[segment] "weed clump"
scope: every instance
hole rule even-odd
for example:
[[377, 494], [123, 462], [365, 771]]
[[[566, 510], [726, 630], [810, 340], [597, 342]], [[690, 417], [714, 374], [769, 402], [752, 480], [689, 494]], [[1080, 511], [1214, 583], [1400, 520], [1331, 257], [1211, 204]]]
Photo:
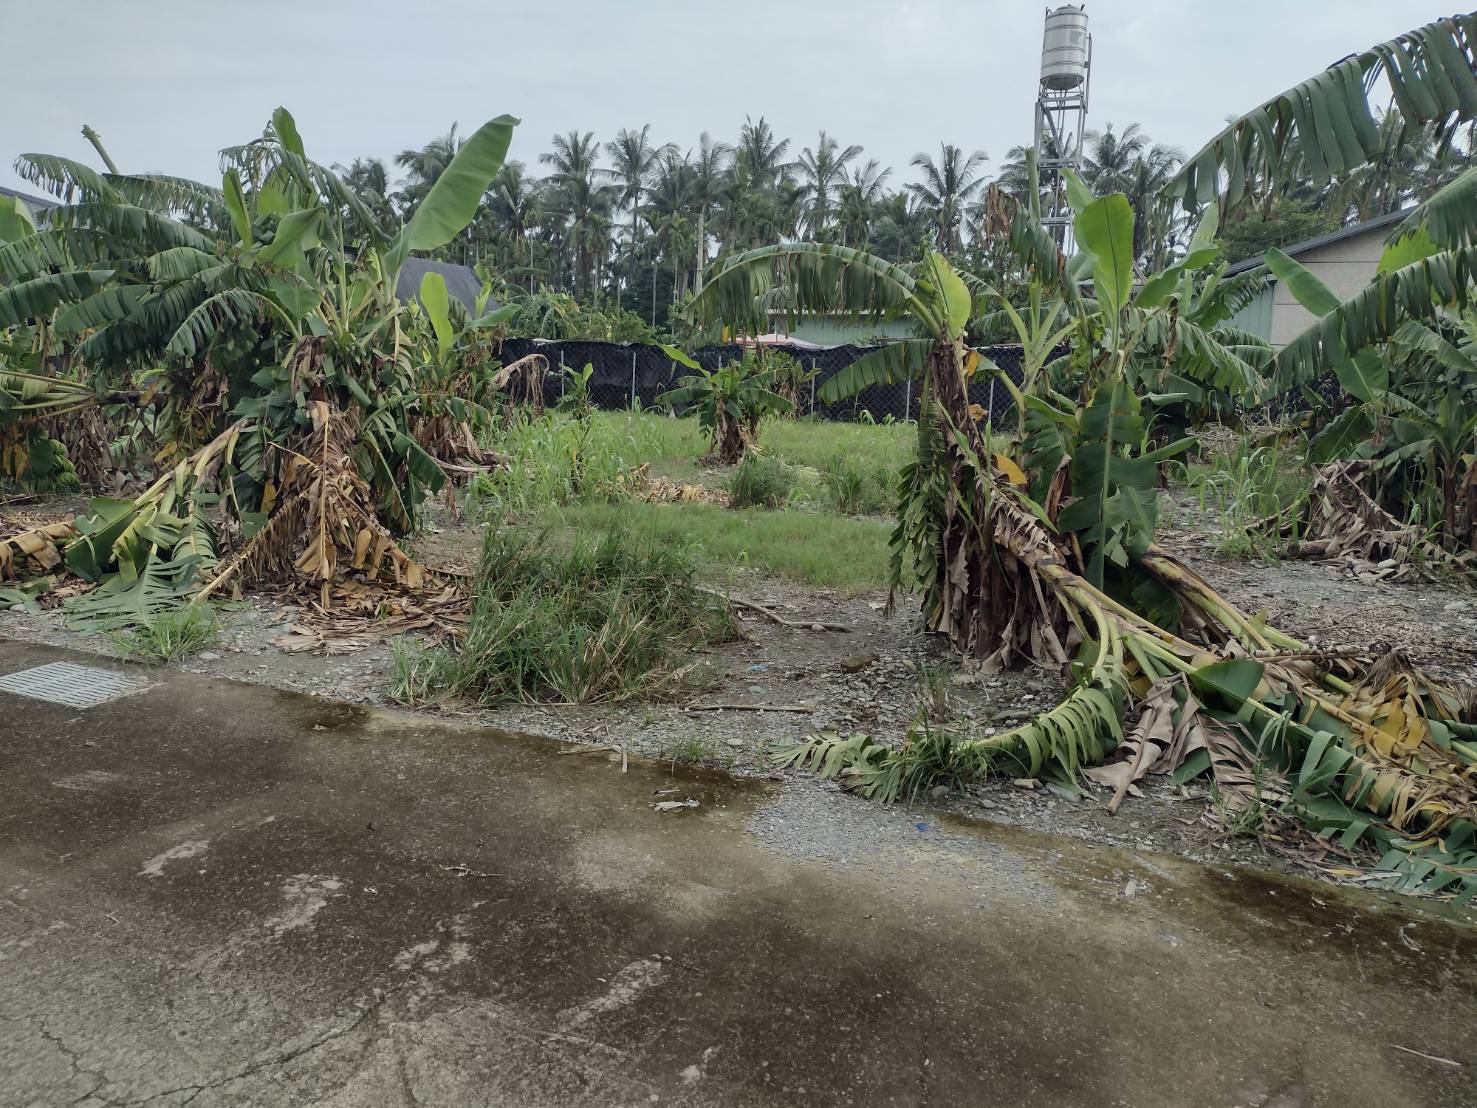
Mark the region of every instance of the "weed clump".
[[691, 648], [727, 639], [737, 631], [731, 610], [725, 600], [699, 587], [695, 562], [684, 549], [637, 539], [624, 530], [614, 530], [563, 549], [546, 543], [547, 533], [525, 529], [490, 530], [485, 538], [467, 633], [459, 650], [397, 650], [392, 696], [412, 703], [455, 695], [484, 703], [617, 701], [672, 692], [691, 674]]
[[122, 632], [109, 632], [108, 637], [120, 653], [127, 657], [155, 664], [166, 664], [178, 661], [198, 651], [213, 641], [219, 632], [220, 624], [215, 612], [208, 606], [185, 606], [162, 610], [143, 623]]
[[797, 479], [794, 469], [779, 459], [759, 454], [748, 454], [736, 468], [729, 480], [728, 488], [730, 508], [758, 507], [776, 509], [786, 506], [795, 490]]

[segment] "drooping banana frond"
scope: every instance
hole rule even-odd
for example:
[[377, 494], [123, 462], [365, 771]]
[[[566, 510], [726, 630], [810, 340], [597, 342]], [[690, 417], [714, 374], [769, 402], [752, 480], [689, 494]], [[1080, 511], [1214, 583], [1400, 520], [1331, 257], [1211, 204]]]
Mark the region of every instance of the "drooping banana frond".
[[1387, 84], [1407, 126], [1432, 125], [1440, 135], [1477, 115], [1477, 12], [1438, 20], [1339, 61], [1321, 73], [1284, 92], [1232, 123], [1187, 161], [1165, 190], [1191, 210], [1217, 199], [1225, 211], [1231, 209], [1251, 190], [1277, 189], [1289, 183], [1294, 150], [1300, 151], [1307, 172], [1320, 184], [1367, 163], [1382, 152], [1380, 131], [1368, 98], [1375, 84]]
[[1258, 297], [1266, 287], [1267, 277], [1264, 268], [1258, 267], [1227, 279], [1218, 274], [1212, 276], [1188, 303], [1181, 303], [1181, 313], [1203, 328], [1215, 328], [1229, 320]]
[[1477, 244], [1477, 165], [1464, 172], [1413, 208], [1392, 237], [1392, 241], [1414, 236], [1423, 228], [1435, 245], [1449, 248]]
[[1432, 318], [1440, 308], [1465, 308], [1474, 298], [1473, 280], [1477, 280], [1477, 247], [1461, 247], [1427, 257], [1388, 273], [1378, 274], [1366, 287], [1325, 314], [1277, 354], [1278, 379], [1297, 381], [1312, 380], [1346, 362], [1359, 352], [1392, 338], [1407, 321]]
[[216, 245], [213, 239], [182, 222], [159, 212], [126, 203], [103, 202], [76, 204], [52, 210], [51, 221], [58, 226], [86, 227], [112, 235], [136, 255], [148, 255], [175, 247], [186, 246], [208, 253], [215, 250]]
[[1163, 359], [1173, 371], [1196, 382], [1229, 392], [1233, 398], [1248, 400], [1256, 398], [1265, 386], [1263, 373], [1271, 364], [1275, 352], [1267, 343], [1249, 332], [1228, 328], [1205, 329], [1186, 317], [1163, 312], [1148, 312], [1141, 315], [1140, 349]]
[[32, 321], [45, 320], [59, 305], [89, 296], [104, 286], [114, 275], [112, 270], [82, 270], [50, 274], [0, 288], [0, 327], [20, 326]]
[[221, 190], [190, 179], [166, 175], [143, 174], [139, 175], [107, 175], [106, 180], [127, 203], [165, 214], [174, 214], [189, 220], [220, 226], [229, 223], [229, 216]]
[[789, 290], [783, 307], [792, 322], [799, 313], [844, 313], [860, 318], [887, 319], [922, 308], [914, 275], [905, 269], [866, 252], [830, 244], [797, 243], [758, 248], [720, 261], [689, 308], [692, 317], [703, 325], [721, 321], [757, 334], [768, 327], [762, 308], [773, 289]]
[[243, 289], [227, 289], [210, 296], [192, 309], [171, 337], [164, 350], [165, 356], [189, 360], [201, 356], [223, 334], [236, 333], [248, 323], [253, 323], [274, 314], [281, 315], [281, 310], [266, 297]]
[[931, 340], [906, 340], [899, 342], [889, 343], [860, 357], [827, 379], [820, 387], [818, 394], [822, 402], [833, 403], [847, 399], [874, 385], [895, 383], [919, 377], [927, 365], [929, 353], [933, 344]]
[[121, 197], [102, 173], [97, 172], [84, 164], [61, 156], [36, 153], [20, 154], [13, 168], [22, 179], [56, 196], [68, 205], [81, 202], [119, 202]]
[[116, 239], [97, 229], [89, 227], [50, 227], [0, 246], [0, 276], [11, 282], [27, 280], [58, 269], [99, 268], [112, 268], [117, 260], [118, 244]]

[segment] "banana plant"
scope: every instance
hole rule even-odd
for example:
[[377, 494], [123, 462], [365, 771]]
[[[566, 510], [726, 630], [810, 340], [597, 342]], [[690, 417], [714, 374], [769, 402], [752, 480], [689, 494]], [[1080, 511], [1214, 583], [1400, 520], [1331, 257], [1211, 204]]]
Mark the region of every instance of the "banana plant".
[[766, 416], [790, 413], [794, 408], [793, 402], [771, 389], [769, 377], [756, 362], [748, 359], [727, 362], [711, 372], [673, 346], [663, 346], [664, 351], [675, 361], [694, 372], [679, 379], [677, 386], [657, 397], [657, 402], [672, 408], [678, 406], [689, 407], [696, 411], [700, 427], [710, 442], [710, 457], [720, 464], [731, 465], [740, 461], [756, 443], [760, 424]]
[[[176, 520], [213, 553], [217, 534], [267, 572], [293, 564], [285, 552], [309, 540], [304, 525], [318, 533], [296, 561], [302, 574], [326, 580], [336, 563], [331, 545], [348, 543], [343, 562], [390, 559], [398, 577], [408, 571], [387, 536], [412, 529], [422, 496], [443, 486], [447, 469], [416, 438], [427, 401], [420, 389], [427, 367], [442, 365], [439, 337], [423, 311], [402, 306], [394, 294], [396, 274], [409, 254], [443, 246], [469, 222], [505, 154], [515, 120], [505, 115], [484, 125], [466, 142], [406, 226], [393, 236], [383, 235], [335, 174], [308, 159], [291, 113], [279, 108], [261, 139], [227, 151], [221, 188], [121, 175], [106, 157], [107, 172], [43, 155], [22, 156], [21, 170], [69, 202], [51, 212], [47, 225], [0, 246], [0, 325], [42, 327], [106, 378], [129, 381], [138, 367], [160, 361], [166, 369], [161, 382], [181, 406], [203, 376], [218, 378], [223, 401], [203, 445], [173, 467], [174, 479], [121, 506], [101, 505], [79, 526], [94, 578], [120, 573], [124, 583], [96, 590], [101, 602], [137, 616], [149, 609], [139, 598], [186, 590], [200, 581], [202, 557], [180, 558]], [[339, 491], [310, 505], [304, 479], [316, 473]], [[209, 532], [196, 522], [210, 504], [225, 515]], [[122, 537], [147, 539], [150, 553], [142, 557]]]

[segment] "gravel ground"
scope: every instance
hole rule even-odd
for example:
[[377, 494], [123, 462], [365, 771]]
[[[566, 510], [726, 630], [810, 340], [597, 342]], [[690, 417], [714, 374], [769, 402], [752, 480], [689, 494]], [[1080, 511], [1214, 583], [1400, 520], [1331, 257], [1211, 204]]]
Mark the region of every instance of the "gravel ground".
[[[610, 705], [435, 709], [494, 726], [627, 752], [631, 756], [712, 765], [743, 776], [773, 776], [770, 753], [824, 727], [899, 744], [908, 725], [931, 700], [920, 674], [934, 674], [947, 691], [949, 716], [982, 732], [1009, 726], [1053, 704], [1063, 688], [1059, 676], [1031, 670], [990, 675], [959, 673], [944, 643], [916, 632], [916, 602], [899, 597], [897, 615], [885, 616], [883, 596], [849, 597], [750, 576], [734, 586], [734, 594], [764, 604], [803, 626], [819, 620], [848, 626], [846, 633], [782, 627], [750, 611], [739, 613], [745, 638], [700, 653], [695, 690], [682, 701]], [[940, 787], [908, 809], [882, 809], [807, 775], [791, 774], [777, 809], [752, 829], [762, 837], [778, 833], [776, 821], [822, 822], [830, 830], [816, 849], [837, 850], [837, 863], [882, 847], [877, 835], [944, 817], [983, 819], [1140, 851], [1166, 851], [1203, 861], [1283, 865], [1251, 840], [1228, 840], [1206, 816], [1208, 796], [1202, 787], [1177, 788], [1156, 779], [1109, 817], [1102, 792], [1075, 796], [1050, 784], [1027, 788], [999, 779], [954, 792]], [[1206, 532], [1187, 529], [1183, 516], [1173, 517], [1164, 544], [1180, 552], [1234, 602], [1320, 645], [1400, 650], [1445, 679], [1477, 678], [1477, 609], [1470, 594], [1439, 585], [1366, 584], [1330, 567], [1298, 563], [1225, 563], [1214, 559]], [[227, 609], [220, 639], [181, 668], [355, 703], [387, 705], [394, 653], [386, 642], [334, 656], [284, 652], [275, 645], [294, 620], [293, 605], [258, 595]], [[0, 636], [112, 654], [110, 640], [68, 632], [56, 610], [36, 614], [0, 612]], [[423, 554], [468, 564], [478, 541], [476, 528], [445, 516], [421, 542]], [[714, 704], [770, 705], [803, 710], [699, 710]]]

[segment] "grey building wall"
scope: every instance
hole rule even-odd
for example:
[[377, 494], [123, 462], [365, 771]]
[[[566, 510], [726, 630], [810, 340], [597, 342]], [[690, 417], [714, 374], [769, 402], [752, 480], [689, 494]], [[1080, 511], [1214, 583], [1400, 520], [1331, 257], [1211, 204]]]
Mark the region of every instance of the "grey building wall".
[[[1386, 226], [1376, 226], [1337, 241], [1300, 252], [1295, 259], [1311, 271], [1343, 300], [1360, 291], [1375, 274], [1389, 230]], [[1266, 336], [1275, 348], [1280, 350], [1314, 323], [1315, 317], [1298, 303], [1290, 291], [1278, 281], [1271, 285], [1271, 312], [1270, 329]]]

